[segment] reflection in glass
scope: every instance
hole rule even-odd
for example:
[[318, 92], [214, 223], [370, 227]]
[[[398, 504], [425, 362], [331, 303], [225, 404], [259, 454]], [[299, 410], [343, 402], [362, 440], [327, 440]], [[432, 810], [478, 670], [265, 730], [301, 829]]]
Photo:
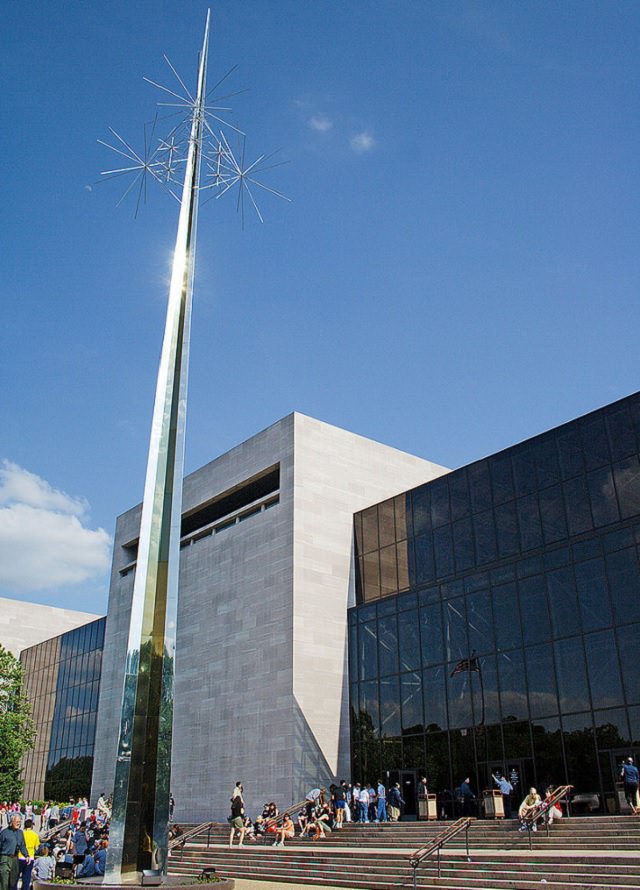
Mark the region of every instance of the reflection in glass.
[[488, 466], [486, 461], [481, 461], [467, 468], [469, 490], [471, 502], [472, 512], [475, 513], [489, 509], [492, 505], [491, 487]]
[[561, 712], [566, 714], [587, 709], [589, 705], [587, 680], [582, 637], [573, 637], [555, 642], [554, 646], [560, 706]]
[[600, 467], [608, 463], [610, 460], [607, 437], [603, 417], [601, 413], [595, 414], [583, 420], [580, 424], [581, 428], [585, 465], [587, 471]]
[[435, 529], [433, 535], [433, 542], [435, 557], [436, 577], [441, 578], [445, 577], [454, 573], [455, 567], [454, 560], [453, 545], [450, 526], [447, 525], [442, 527]]
[[400, 644], [399, 648], [400, 664], [400, 670], [402, 671], [419, 669], [421, 667], [420, 658], [419, 618], [417, 609], [400, 612], [398, 619], [398, 629]]
[[494, 519], [492, 509], [484, 512], [476, 514], [473, 518], [474, 531], [476, 551], [476, 563], [480, 566], [494, 561], [497, 557], [497, 545]]
[[373, 621], [360, 625], [358, 638], [359, 650], [358, 660], [360, 668], [359, 673], [359, 679], [363, 680], [372, 679], [378, 676], [377, 651], [376, 623]]
[[508, 454], [502, 454], [494, 455], [490, 462], [490, 471], [492, 483], [493, 497], [494, 506], [500, 504], [512, 499], [514, 495], [513, 482], [511, 468], [511, 459]]
[[422, 731], [424, 722], [422, 681], [419, 673], [412, 672], [407, 674], [402, 674], [400, 678], [401, 688], [402, 718], [402, 733]]
[[458, 521], [453, 524], [453, 533], [456, 569], [459, 572], [473, 567], [475, 563], [474, 545], [472, 533], [471, 522], [470, 518], [465, 518]]
[[618, 654], [612, 629], [585, 635], [584, 639], [592, 703], [593, 708], [602, 708], [615, 707], [624, 703]]
[[523, 551], [539, 548], [543, 545], [542, 528], [539, 512], [537, 495], [533, 494], [518, 499], [517, 504], [518, 519], [520, 531], [521, 545]]
[[398, 676], [390, 677], [381, 678], [380, 683], [380, 719], [381, 737], [386, 738], [399, 736], [401, 732], [400, 707], [400, 694]]
[[610, 593], [616, 620], [621, 624], [640, 620], [640, 575], [635, 547], [606, 555], [606, 562]]
[[416, 537], [431, 531], [431, 499], [430, 486], [426, 485], [419, 488], [412, 492], [413, 526], [414, 534]]
[[595, 527], [599, 527], [611, 524], [619, 520], [618, 507], [611, 469], [610, 467], [604, 467], [588, 474], [587, 480]]
[[600, 783], [594, 732], [590, 713], [585, 713], [567, 716], [562, 718], [562, 724], [568, 774], [576, 792], [588, 792], [599, 787]]
[[522, 645], [518, 602], [515, 583], [508, 583], [492, 588], [495, 631], [498, 650], [506, 650]]
[[[637, 653], [640, 641], [640, 624], [633, 624], [617, 628], [616, 633], [622, 665], [629, 667], [629, 653]], [[623, 677], [626, 699], [628, 704], [640, 704], [640, 674], [634, 661], [632, 670], [624, 670]]]
[[423, 664], [428, 665], [435, 664], [443, 661], [444, 655], [442, 632], [442, 624], [440, 604], [434, 603], [420, 609], [421, 644]]
[[549, 784], [564, 784], [571, 781], [564, 769], [564, 761], [559, 717], [536, 719], [532, 724], [533, 747], [535, 754], [537, 772], [536, 781], [539, 787], [544, 787]]
[[494, 637], [490, 595], [487, 589], [467, 595], [467, 618], [470, 650], [480, 654], [493, 651], [495, 644]]
[[636, 455], [618, 463], [613, 468], [614, 480], [620, 506], [621, 515], [623, 519], [635, 516], [640, 513], [640, 463]]
[[374, 681], [360, 683], [360, 734], [361, 740], [365, 740], [369, 735], [378, 735], [380, 730], [380, 716], [378, 692], [378, 684]]
[[498, 655], [498, 671], [501, 705], [502, 721], [510, 721], [528, 718], [528, 712], [525, 679], [523, 656], [522, 650], [513, 650]]
[[522, 446], [515, 449], [512, 455], [512, 465], [515, 484], [515, 492], [518, 497], [529, 494], [535, 490], [537, 486], [537, 479], [536, 468], [534, 458], [533, 448], [529, 446]]
[[432, 525], [434, 529], [447, 523], [450, 521], [449, 492], [448, 482], [446, 477], [442, 477], [431, 483], [431, 517]]
[[523, 638], [526, 645], [548, 640], [551, 635], [549, 613], [543, 575], [538, 575], [533, 577], [523, 579], [518, 582], [519, 595], [522, 623]]
[[622, 708], [594, 712], [595, 729], [597, 746], [600, 750], [613, 749], [629, 746], [631, 742], [626, 710]]
[[575, 571], [577, 591], [582, 621], [583, 630], [588, 631], [612, 625], [612, 615], [609, 597], [606, 584], [604, 559], [598, 558], [575, 564]]
[[567, 509], [568, 529], [570, 535], [578, 535], [593, 528], [590, 503], [585, 478], [580, 476], [564, 483], [564, 496]]
[[379, 669], [380, 676], [384, 676], [390, 674], [394, 674], [398, 672], [398, 644], [397, 619], [395, 615], [379, 619], [378, 626], [378, 647]]
[[557, 485], [541, 491], [539, 497], [540, 510], [545, 544], [549, 544], [566, 538], [567, 530], [561, 486]]
[[415, 570], [416, 574], [415, 583], [419, 586], [433, 580], [435, 576], [434, 571], [434, 564], [433, 543], [431, 534], [419, 536], [415, 540]]
[[425, 725], [428, 732], [445, 729], [447, 725], [446, 706], [446, 698], [444, 693], [446, 686], [445, 670], [443, 664], [439, 666], [425, 669], [423, 673], [424, 707]]
[[469, 656], [469, 645], [467, 639], [467, 624], [465, 602], [465, 597], [459, 597], [447, 601], [444, 605], [444, 623], [445, 653], [447, 660], [457, 660]]
[[547, 573], [547, 583], [553, 633], [555, 637], [567, 636], [580, 631], [580, 621], [578, 611], [578, 605], [573, 573], [569, 567]]
[[450, 499], [451, 519], [454, 522], [468, 515], [470, 508], [466, 469], [461, 469], [448, 475]]
[[447, 689], [449, 724], [450, 729], [474, 726], [473, 703], [473, 695], [472, 678], [475, 673], [469, 670], [455, 670], [460, 663], [450, 662], [447, 668]]
[[538, 645], [525, 649], [525, 655], [530, 714], [532, 719], [557, 714], [558, 706], [552, 648], [549, 643]]
[[511, 556], [517, 554], [519, 549], [519, 540], [515, 504], [512, 500], [496, 507], [494, 511], [497, 537], [498, 554], [501, 558]]

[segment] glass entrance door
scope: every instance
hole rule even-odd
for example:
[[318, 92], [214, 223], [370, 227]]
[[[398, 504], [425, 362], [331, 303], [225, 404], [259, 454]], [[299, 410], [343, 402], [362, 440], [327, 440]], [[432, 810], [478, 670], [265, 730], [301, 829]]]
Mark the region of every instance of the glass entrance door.
[[640, 762], [640, 748], [636, 748], [626, 749], [612, 749], [607, 752], [608, 756], [610, 773], [610, 780], [609, 787], [615, 788], [615, 795], [605, 792], [605, 811], [611, 813], [631, 814], [631, 809], [625, 797], [624, 788], [624, 783], [621, 777], [622, 766], [628, 756], [632, 756], [637, 767]]

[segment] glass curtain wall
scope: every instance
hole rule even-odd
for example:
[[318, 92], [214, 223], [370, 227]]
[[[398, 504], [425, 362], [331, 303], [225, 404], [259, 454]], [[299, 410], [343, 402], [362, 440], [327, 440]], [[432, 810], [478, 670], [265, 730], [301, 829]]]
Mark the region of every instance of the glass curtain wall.
[[37, 734], [36, 746], [24, 759], [25, 797], [33, 799], [50, 799], [60, 802], [90, 794], [102, 655], [106, 618], [101, 618], [26, 650], [22, 658]]
[[618, 812], [617, 768], [622, 757], [640, 750], [640, 682], [633, 655], [640, 645], [640, 393], [357, 514], [355, 518], [357, 605], [349, 614], [353, 779], [374, 780], [380, 773], [399, 779], [404, 771], [425, 772], [431, 789], [440, 791], [443, 799], [467, 776], [476, 792], [491, 786], [493, 770], [508, 771], [521, 786], [571, 783], [579, 793], [598, 795], [589, 805], [606, 812]]

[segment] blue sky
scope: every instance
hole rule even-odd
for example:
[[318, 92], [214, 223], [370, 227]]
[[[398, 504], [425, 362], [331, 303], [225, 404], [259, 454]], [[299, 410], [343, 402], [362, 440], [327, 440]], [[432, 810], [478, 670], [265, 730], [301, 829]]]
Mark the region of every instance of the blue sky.
[[[265, 194], [259, 201], [266, 223], [247, 216], [243, 230], [230, 195], [201, 209], [193, 318], [186, 471], [195, 469], [294, 409], [448, 466], [458, 467], [637, 390], [640, 275], [638, 209], [640, 3], [632, 2], [445, 2], [416, 0], [218, 0], [213, 6], [209, 85], [237, 66], [222, 90], [235, 92], [228, 117], [248, 133], [247, 158], [276, 150], [286, 164], [266, 174], [263, 181], [292, 197], [289, 204]], [[1, 233], [0, 595], [105, 613], [114, 518], [142, 497], [155, 377], [162, 335], [177, 204], [161, 190], [152, 190], [136, 219], [133, 198], [116, 207], [123, 185], [97, 181], [115, 160], [98, 141], [113, 127], [137, 147], [161, 97], [142, 77], [173, 85], [165, 54], [192, 87], [208, 2], [125, 0], [7, 0], [0, 9], [3, 157]]]

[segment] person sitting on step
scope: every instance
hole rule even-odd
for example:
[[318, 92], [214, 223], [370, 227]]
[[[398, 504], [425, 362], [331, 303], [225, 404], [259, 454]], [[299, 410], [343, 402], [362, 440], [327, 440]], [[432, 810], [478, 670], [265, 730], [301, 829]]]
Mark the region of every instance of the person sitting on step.
[[526, 831], [530, 829], [537, 832], [536, 819], [531, 820], [528, 817], [532, 816], [541, 803], [541, 799], [535, 788], [531, 787], [528, 794], [522, 802], [518, 811], [518, 815], [521, 821], [520, 831]]
[[279, 847], [284, 847], [285, 838], [292, 839], [295, 835], [295, 827], [289, 814], [285, 813], [283, 817], [281, 826], [277, 829], [277, 837], [274, 846]]

